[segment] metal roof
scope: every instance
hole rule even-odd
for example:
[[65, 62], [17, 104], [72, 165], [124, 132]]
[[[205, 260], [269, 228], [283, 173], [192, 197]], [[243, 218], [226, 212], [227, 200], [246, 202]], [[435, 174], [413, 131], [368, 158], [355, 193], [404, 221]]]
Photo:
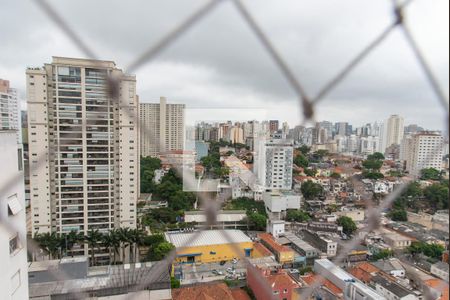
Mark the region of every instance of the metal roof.
[[241, 231], [239, 230], [211, 230], [207, 231], [181, 232], [166, 232], [165, 235], [167, 241], [175, 245], [176, 248], [191, 247], [199, 246], [216, 245], [224, 244], [237, 243], [252, 242], [250, 238]]

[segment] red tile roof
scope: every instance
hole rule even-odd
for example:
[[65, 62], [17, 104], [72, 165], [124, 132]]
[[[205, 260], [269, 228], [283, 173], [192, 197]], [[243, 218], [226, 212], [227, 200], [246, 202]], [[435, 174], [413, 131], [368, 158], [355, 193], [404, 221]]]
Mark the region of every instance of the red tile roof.
[[172, 296], [173, 300], [235, 300], [231, 291], [229, 287], [224, 283], [220, 283], [218, 284], [206, 284], [195, 286], [176, 289], [172, 289]]
[[258, 235], [259, 238], [265, 242], [276, 251], [279, 252], [290, 252], [293, 250], [291, 250], [287, 247], [280, 244], [276, 242], [272, 235], [268, 233], [262, 233]]
[[302, 278], [308, 285], [312, 285], [319, 281], [322, 282], [322, 286], [324, 286], [329, 290], [336, 296], [342, 294], [342, 290], [330, 281], [319, 275], [315, 274], [310, 274], [306, 276], [302, 276]]
[[442, 293], [440, 298], [438, 299], [443, 300], [448, 300], [449, 298], [449, 285], [445, 281], [438, 279], [432, 279], [428, 280], [425, 280], [425, 284], [428, 286], [438, 290]]
[[240, 289], [234, 289], [231, 291], [234, 298], [234, 300], [251, 300], [250, 296], [244, 290]]

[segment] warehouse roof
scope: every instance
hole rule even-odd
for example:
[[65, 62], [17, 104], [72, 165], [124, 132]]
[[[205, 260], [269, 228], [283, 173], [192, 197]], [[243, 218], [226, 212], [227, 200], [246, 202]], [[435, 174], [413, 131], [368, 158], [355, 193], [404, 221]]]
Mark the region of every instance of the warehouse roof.
[[241, 231], [239, 230], [209, 230], [205, 231], [181, 232], [166, 232], [165, 235], [167, 241], [175, 245], [176, 248], [189, 247], [199, 246], [216, 245], [224, 244], [237, 243], [252, 242], [250, 238]]

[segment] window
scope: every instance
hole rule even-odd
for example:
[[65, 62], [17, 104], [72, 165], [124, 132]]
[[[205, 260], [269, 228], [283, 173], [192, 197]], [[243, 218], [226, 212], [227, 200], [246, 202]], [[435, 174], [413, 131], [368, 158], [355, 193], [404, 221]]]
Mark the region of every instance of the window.
[[19, 238], [17, 233], [14, 237], [9, 240], [9, 245], [10, 255], [13, 255], [20, 247], [19, 242]]
[[11, 278], [11, 295], [12, 295], [17, 291], [21, 284], [21, 277], [20, 268]]
[[18, 170], [21, 171], [23, 170], [23, 164], [22, 153], [22, 149], [19, 148], [18, 151]]
[[13, 196], [8, 197], [8, 216], [17, 215], [23, 208], [17, 197], [17, 194], [11, 195]]

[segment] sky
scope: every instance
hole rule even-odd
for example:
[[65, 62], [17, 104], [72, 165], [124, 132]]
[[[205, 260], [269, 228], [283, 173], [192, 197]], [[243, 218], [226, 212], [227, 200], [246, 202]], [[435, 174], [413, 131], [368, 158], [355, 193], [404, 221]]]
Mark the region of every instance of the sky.
[[[291, 127], [302, 122], [302, 112], [296, 95], [273, 61], [244, 21], [231, 0], [222, 0], [212, 11], [150, 61], [136, 68], [137, 90], [141, 102], [157, 102], [160, 96], [166, 97], [170, 103], [185, 103], [189, 109], [202, 111], [215, 110], [214, 120], [228, 120], [236, 116], [229, 111], [240, 111], [243, 119], [252, 116], [252, 111], [264, 111], [267, 118], [290, 122]], [[244, 0], [245, 4], [301, 83], [311, 98], [357, 54], [393, 21], [392, 0], [278, 0], [274, 1]], [[356, 126], [385, 119], [393, 113], [405, 117], [405, 124], [418, 124], [428, 129], [440, 130], [446, 127], [445, 112], [432, 91], [401, 31], [397, 29], [376, 49], [334, 90], [315, 108], [315, 120], [347, 121]], [[118, 67], [125, 69], [142, 53], [156, 43], [198, 8], [205, 4], [207, 0], [129, 0], [125, 1], [107, 0], [48, 0], [53, 7], [99, 58], [115, 61]], [[87, 57], [45, 14], [33, 0], [4, 1], [0, 13], [0, 58], [0, 78], [8, 79], [25, 100], [25, 71], [27, 67], [38, 67], [50, 62], [52, 56]], [[447, 96], [449, 89], [449, 0], [416, 0], [406, 9], [406, 21]], [[204, 113], [206, 119], [213, 118]]]

